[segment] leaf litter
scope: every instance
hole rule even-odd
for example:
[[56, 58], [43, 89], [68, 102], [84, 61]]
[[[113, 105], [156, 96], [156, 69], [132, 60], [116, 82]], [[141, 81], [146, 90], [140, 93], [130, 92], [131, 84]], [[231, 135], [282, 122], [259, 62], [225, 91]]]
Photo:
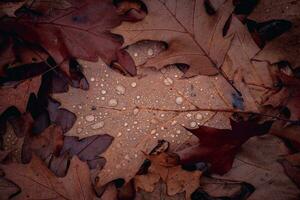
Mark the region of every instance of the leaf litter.
[[[298, 97], [289, 95], [298, 87], [296, 74], [297, 58], [292, 47], [286, 54], [276, 53], [289, 35], [298, 36], [297, 29], [297, 2], [287, 1], [261, 14], [260, 9], [265, 9], [274, 2], [264, 3], [237, 1], [178, 1], [174, 2], [155, 0], [149, 0], [144, 3], [137, 1], [114, 1], [115, 8], [108, 0], [97, 4], [99, 9], [107, 8], [104, 13], [95, 12], [94, 1], [82, 4], [71, 1], [58, 2], [28, 1], [6, 15], [22, 19], [13, 24], [14, 18], [8, 18], [1, 30], [10, 34], [25, 26], [29, 32], [18, 32], [18, 39], [27, 42], [39, 43], [51, 57], [45, 61], [45, 55], [37, 58], [38, 64], [30, 64], [30, 60], [36, 60], [35, 56], [21, 48], [16, 51], [15, 35], [5, 44], [4, 60], [1, 64], [2, 83], [9, 81], [23, 81], [7, 88], [1, 87], [3, 97], [1, 123], [1, 141], [8, 153], [3, 152], [1, 163], [10, 163], [2, 166], [6, 176], [0, 181], [11, 189], [2, 192], [7, 197], [13, 195], [17, 198], [61, 198], [66, 199], [83, 198], [96, 199], [93, 189], [105, 199], [144, 199], [145, 193], [137, 188], [142, 188], [149, 192], [159, 187], [160, 198], [182, 198], [191, 199], [205, 198], [209, 199], [230, 198], [249, 199], [266, 198], [283, 199], [296, 197], [300, 192], [283, 171], [297, 184], [299, 183], [297, 158], [287, 156], [290, 152], [276, 136], [252, 137], [267, 132], [268, 127], [260, 131], [259, 124], [270, 124], [269, 120], [275, 120], [271, 133], [291, 142], [293, 151], [299, 147], [297, 131], [298, 123], [298, 108], [295, 102]], [[247, 181], [241, 184], [241, 191], [231, 194], [225, 189], [225, 194], [221, 194], [224, 188], [219, 187], [208, 193], [209, 186], [205, 191], [198, 187], [200, 175], [207, 171], [202, 166], [208, 167], [208, 172], [228, 173], [217, 178]], [[49, 68], [56, 73], [55, 80], [61, 85], [46, 90], [66, 93], [44, 94], [45, 76], [41, 79], [40, 74], [49, 73]], [[151, 154], [158, 140], [170, 141], [167, 151], [172, 153]], [[177, 155], [176, 163], [169, 166], [161, 166], [160, 157], [170, 158]], [[108, 33], [109, 30], [119, 25], [121, 21], [132, 21], [123, 23], [112, 32], [122, 34], [125, 41], [121, 50], [121, 37]], [[146, 158], [151, 163], [144, 174], [137, 174]], [[278, 9], [289, 9], [289, 4], [296, 5], [291, 11], [282, 11], [278, 19], [272, 20]], [[8, 67], [20, 54], [22, 68]], [[283, 115], [283, 105], [293, 114], [290, 120]], [[136, 182], [137, 195], [133, 187], [133, 180], [146, 177], [146, 181]], [[38, 193], [34, 190], [46, 184], [49, 190]], [[86, 38], [78, 43], [81, 50], [70, 40]], [[98, 37], [89, 35], [99, 27]], [[30, 71], [36, 67], [42, 68], [24, 74], [26, 67]], [[20, 15], [26, 8], [33, 12]], [[279, 191], [289, 191], [289, 195], [281, 195]], [[11, 173], [16, 169], [25, 176]], [[90, 15], [102, 20], [91, 21]], [[98, 22], [108, 23], [108, 26], [99, 26]], [[56, 37], [54, 46], [48, 41]], [[15, 183], [22, 189], [22, 193], [15, 195], [19, 190]], [[50, 182], [42, 183], [45, 175]], [[38, 183], [35, 189], [27, 186]], [[273, 132], [279, 125], [281, 131]], [[250, 123], [253, 119], [257, 120], [254, 125]], [[27, 164], [18, 164], [25, 159]], [[293, 122], [288, 126], [283, 126], [287, 122]], [[161, 178], [164, 183], [156, 184]], [[21, 128], [25, 121], [28, 126]], [[32, 34], [39, 36], [34, 40]], [[74, 87], [68, 89], [67, 83]], [[80, 179], [74, 180], [74, 174]], [[33, 108], [36, 101], [38, 108]], [[182, 157], [184, 151], [187, 158]], [[109, 15], [103, 15], [110, 10]], [[268, 110], [271, 104], [273, 110]]]

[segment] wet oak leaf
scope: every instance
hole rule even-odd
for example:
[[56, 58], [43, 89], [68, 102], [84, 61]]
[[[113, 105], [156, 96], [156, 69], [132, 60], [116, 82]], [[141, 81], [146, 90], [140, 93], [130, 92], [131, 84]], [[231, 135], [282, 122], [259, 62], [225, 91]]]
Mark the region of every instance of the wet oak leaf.
[[231, 129], [218, 129], [210, 127], [205, 126], [201, 126], [196, 129], [188, 129], [191, 133], [195, 135], [199, 139], [198, 144], [184, 149], [177, 152], [180, 158], [180, 164], [191, 164], [201, 162], [207, 162], [211, 164], [211, 170], [216, 173], [223, 174], [227, 172], [231, 169], [235, 156], [242, 145], [250, 138], [254, 136], [266, 134], [271, 126], [272, 122], [269, 121], [259, 125], [256, 121], [246, 121], [236, 122], [231, 120]]
[[21, 188], [21, 193], [14, 197], [16, 199], [65, 199], [97, 199], [92, 187], [90, 179], [89, 170], [87, 164], [81, 161], [75, 156], [71, 161], [70, 166], [66, 177], [62, 178], [57, 178], [46, 166], [37, 156], [33, 156], [32, 161], [28, 164], [25, 165], [13, 163], [8, 165], [1, 165], [1, 167], [4, 171], [7, 179], [11, 180]]
[[26, 108], [29, 97], [31, 93], [33, 93], [37, 94], [38, 91], [41, 83], [41, 77], [38, 76], [31, 79], [26, 80], [18, 84], [14, 87], [8, 86], [10, 87], [1, 86], [0, 89], [0, 97], [1, 95], [0, 104], [0, 113], [4, 112], [5, 110], [11, 106], [13, 106], [17, 107], [20, 112], [23, 113], [26, 111]]
[[[123, 35], [125, 39], [125, 46], [133, 44], [142, 40], [150, 40], [163, 41], [168, 44], [168, 49], [160, 54], [156, 57], [149, 60], [141, 66], [146, 67], [154, 67], [159, 69], [167, 65], [179, 63], [183, 63], [191, 66], [184, 76], [189, 77], [200, 74], [205, 75], [214, 75], [218, 73], [215, 67], [220, 67], [223, 63], [226, 54], [230, 46], [233, 34], [230, 34], [225, 37], [222, 36], [222, 30], [226, 20], [231, 14], [233, 10], [232, 2], [228, 1], [216, 1], [217, 9], [216, 13], [212, 15], [207, 14], [204, 4], [205, 0], [197, 1], [186, 1], [166, 2], [158, 0], [145, 0], [148, 11], [148, 15], [141, 21], [133, 24], [129, 23], [125, 23], [114, 29], [114, 32]], [[154, 54], [150, 50], [149, 55]]]

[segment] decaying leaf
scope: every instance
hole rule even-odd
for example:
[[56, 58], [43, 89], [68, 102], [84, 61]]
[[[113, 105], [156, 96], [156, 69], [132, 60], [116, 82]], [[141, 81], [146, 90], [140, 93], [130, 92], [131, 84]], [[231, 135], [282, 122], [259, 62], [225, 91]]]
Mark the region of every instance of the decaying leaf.
[[22, 188], [21, 193], [16, 196], [15, 199], [82, 199], [96, 199], [96, 195], [92, 189], [92, 187], [89, 174], [89, 170], [87, 164], [81, 161], [77, 157], [73, 157], [66, 177], [62, 178], [57, 178], [45, 165], [37, 156], [33, 156], [32, 161], [28, 164], [25, 165], [13, 163], [8, 165], [1, 165], [1, 167], [5, 173], [5, 178], [9, 179]]
[[272, 122], [267, 122], [260, 124], [254, 121], [246, 121], [236, 122], [231, 119], [231, 124], [232, 130], [224, 129], [218, 129], [205, 126], [201, 126], [196, 129], [187, 129], [192, 133], [197, 137], [198, 137], [199, 141], [197, 145], [186, 148], [177, 152], [180, 158], [180, 162], [183, 164], [191, 164], [203, 161], [210, 163], [212, 172], [223, 174], [229, 171], [231, 168], [236, 154], [242, 145], [251, 137], [267, 133], [269, 129]]

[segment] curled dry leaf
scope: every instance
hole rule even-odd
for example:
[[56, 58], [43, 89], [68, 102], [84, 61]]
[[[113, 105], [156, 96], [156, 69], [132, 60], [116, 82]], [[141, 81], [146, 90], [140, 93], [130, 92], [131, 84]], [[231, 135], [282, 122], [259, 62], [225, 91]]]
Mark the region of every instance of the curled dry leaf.
[[218, 8], [215, 14], [211, 15], [207, 14], [204, 5], [206, 1], [176, 1], [176, 3], [166, 2], [158, 0], [149, 0], [144, 2], [148, 9], [148, 14], [146, 18], [140, 22], [133, 24], [125, 23], [115, 29], [114, 32], [123, 35], [125, 39], [124, 47], [142, 40], [150, 40], [163, 41], [168, 44], [168, 50], [156, 57], [147, 61], [143, 66], [155, 67], [159, 69], [169, 64], [183, 63], [191, 66], [184, 76], [191, 77], [199, 74], [208, 75], [214, 75], [218, 73], [216, 67], [220, 67], [223, 63], [226, 54], [231, 44], [232, 35], [228, 35], [225, 39], [222, 35], [222, 30], [225, 22], [233, 11], [233, 7], [231, 1], [217, 1]]
[[235, 156], [240, 148], [249, 138], [254, 136], [266, 134], [271, 126], [272, 122], [266, 122], [262, 124], [259, 124], [255, 121], [246, 121], [236, 122], [231, 119], [231, 126], [232, 130], [226, 129], [218, 129], [205, 126], [201, 126], [196, 129], [187, 129], [196, 136], [199, 140], [197, 145], [186, 148], [177, 152], [180, 158], [180, 162], [183, 164], [191, 164], [203, 161], [210, 163], [212, 172], [223, 174], [227, 172], [231, 169]]
[[34, 155], [30, 163], [25, 165], [13, 163], [8, 165], [1, 165], [1, 167], [5, 173], [5, 178], [11, 180], [21, 188], [21, 193], [16, 195], [15, 199], [64, 199], [97, 199], [92, 187], [90, 179], [89, 170], [87, 164], [81, 161], [75, 156], [71, 161], [70, 166], [66, 177], [62, 178], [58, 178], [45, 166], [44, 162]]
[[151, 165], [148, 170], [148, 173], [144, 175], [138, 175], [134, 177], [135, 182], [135, 186], [137, 190], [142, 189], [148, 192], [154, 192], [155, 186], [161, 178], [166, 184], [167, 190], [167, 194], [172, 196], [173, 195], [184, 192], [187, 199], [189, 199], [191, 193], [199, 187], [199, 183], [202, 172], [198, 171], [191, 172], [183, 170], [179, 164], [178, 166], [178, 161], [173, 157], [166, 153], [162, 153], [157, 155], [151, 156], [150, 155], [148, 159], [151, 161]]

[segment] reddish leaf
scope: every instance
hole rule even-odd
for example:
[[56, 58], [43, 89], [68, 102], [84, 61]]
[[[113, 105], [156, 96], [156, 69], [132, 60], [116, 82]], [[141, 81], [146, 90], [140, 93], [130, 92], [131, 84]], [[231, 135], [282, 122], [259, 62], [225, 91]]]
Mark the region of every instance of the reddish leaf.
[[[110, 33], [109, 30], [119, 25], [122, 21], [122, 16], [119, 16], [117, 10], [111, 2], [107, 0], [100, 1], [94, 0], [85, 0], [80, 2], [76, 1], [68, 1], [72, 4], [62, 9], [58, 7], [53, 7], [50, 13], [43, 13], [43, 15], [37, 15], [33, 16], [27, 13], [23, 13], [22, 18], [3, 21], [0, 26], [3, 31], [15, 33], [22, 39], [27, 42], [41, 45], [53, 57], [57, 64], [61, 64], [67, 73], [65, 61], [74, 58], [78, 58], [93, 61], [97, 61], [99, 57], [108, 64], [117, 59], [116, 53], [121, 46], [122, 41], [121, 37]], [[129, 20], [136, 20], [134, 19], [126, 19]]]
[[247, 141], [251, 137], [267, 133], [269, 129], [272, 122], [267, 122], [260, 124], [254, 121], [248, 121], [236, 122], [232, 120], [231, 121], [232, 130], [226, 129], [218, 129], [205, 126], [202, 126], [197, 129], [187, 129], [192, 133], [199, 139], [198, 145], [192, 146], [177, 152], [180, 158], [182, 164], [190, 164], [197, 163], [201, 161], [209, 162], [212, 166], [212, 172], [215, 172], [219, 174], [223, 174], [230, 170], [235, 156], [241, 145]]

